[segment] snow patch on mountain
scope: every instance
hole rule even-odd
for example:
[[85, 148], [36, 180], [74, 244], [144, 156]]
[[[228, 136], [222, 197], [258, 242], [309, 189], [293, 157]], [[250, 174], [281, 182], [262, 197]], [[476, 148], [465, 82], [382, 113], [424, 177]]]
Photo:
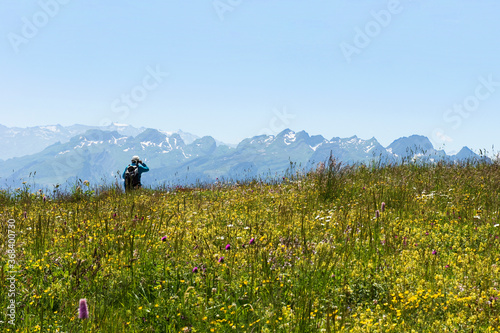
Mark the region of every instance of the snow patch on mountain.
[[97, 145], [102, 144], [105, 142], [103, 141], [97, 141], [87, 140], [85, 139], [78, 145], [73, 148], [74, 149], [80, 149], [84, 147], [84, 146], [88, 146], [89, 147], [93, 145]]
[[315, 146], [308, 146], [314, 151], [316, 151], [318, 147], [321, 147], [319, 146], [324, 145], [322, 144], [329, 141], [324, 141], [326, 142], [322, 142]]
[[56, 127], [58, 126], [53, 125], [50, 125], [46, 126], [42, 126], [39, 128], [53, 132], [60, 132], [58, 128]]
[[284, 138], [284, 143], [287, 145], [289, 145], [296, 141], [296, 134], [293, 132], [291, 131], [285, 135]]
[[375, 148], [375, 146], [372, 142], [370, 145], [371, 146], [366, 147], [364, 151], [366, 152], [364, 153], [368, 153]]

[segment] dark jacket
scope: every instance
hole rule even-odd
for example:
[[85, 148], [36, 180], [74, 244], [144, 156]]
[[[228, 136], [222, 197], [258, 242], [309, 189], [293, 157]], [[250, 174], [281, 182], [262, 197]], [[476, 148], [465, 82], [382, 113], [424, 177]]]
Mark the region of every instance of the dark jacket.
[[[136, 164], [137, 163], [133, 163], [126, 166], [124, 171], [122, 175], [122, 178], [125, 179], [125, 174], [129, 166], [139, 165], [138, 166], [138, 175], [139, 187], [141, 184], [140, 179], [141, 181], [141, 175], [143, 172], [147, 172], [149, 171], [149, 167], [144, 163], [140, 164], [142, 163]], [[124, 181], [124, 185], [125, 187], [125, 183]]]

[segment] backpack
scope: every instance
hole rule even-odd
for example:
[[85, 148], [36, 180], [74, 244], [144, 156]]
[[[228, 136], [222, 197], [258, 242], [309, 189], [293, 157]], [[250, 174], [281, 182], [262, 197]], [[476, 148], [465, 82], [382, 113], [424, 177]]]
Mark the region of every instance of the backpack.
[[133, 189], [140, 185], [139, 176], [139, 170], [137, 165], [129, 165], [125, 173], [125, 188], [128, 189]]

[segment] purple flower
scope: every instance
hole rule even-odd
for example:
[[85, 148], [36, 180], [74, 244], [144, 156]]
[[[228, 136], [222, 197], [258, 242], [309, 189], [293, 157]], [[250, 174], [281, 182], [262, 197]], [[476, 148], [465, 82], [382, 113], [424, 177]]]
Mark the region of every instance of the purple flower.
[[117, 214], [115, 212], [113, 215], [113, 218], [116, 218]]
[[432, 253], [433, 255], [437, 255], [437, 251], [435, 250], [433, 250]]
[[226, 250], [230, 250], [231, 249], [231, 245], [229, 244], [227, 244], [225, 248]]
[[223, 263], [224, 262], [224, 258], [222, 255], [218, 260], [219, 263]]
[[381, 212], [384, 212], [385, 210], [385, 202], [382, 202], [381, 207]]
[[88, 312], [88, 308], [86, 299], [80, 299], [79, 304], [79, 319], [88, 319], [89, 317]]
[[253, 238], [251, 238], [249, 242], [250, 246], [251, 245], [255, 243], [255, 239]]
[[46, 196], [43, 196], [43, 201], [45, 204], [46, 200]]
[[167, 238], [167, 236], [164, 236], [161, 238], [162, 242], [166, 242]]
[[25, 210], [23, 214], [25, 219], [27, 218], [27, 213]]
[[380, 211], [378, 210], [376, 210], [375, 215], [376, 218], [379, 218], [380, 216]]
[[197, 273], [198, 271], [198, 267], [194, 267], [192, 271], [193, 273]]

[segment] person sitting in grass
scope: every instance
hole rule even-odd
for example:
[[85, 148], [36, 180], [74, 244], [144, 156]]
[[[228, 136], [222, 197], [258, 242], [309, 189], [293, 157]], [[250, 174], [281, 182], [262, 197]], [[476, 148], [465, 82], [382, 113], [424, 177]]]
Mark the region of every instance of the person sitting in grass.
[[123, 173], [122, 178], [124, 179], [124, 183], [125, 191], [141, 188], [141, 174], [150, 171], [148, 167], [145, 163], [140, 160], [139, 156], [133, 156], [131, 162], [125, 169]]

